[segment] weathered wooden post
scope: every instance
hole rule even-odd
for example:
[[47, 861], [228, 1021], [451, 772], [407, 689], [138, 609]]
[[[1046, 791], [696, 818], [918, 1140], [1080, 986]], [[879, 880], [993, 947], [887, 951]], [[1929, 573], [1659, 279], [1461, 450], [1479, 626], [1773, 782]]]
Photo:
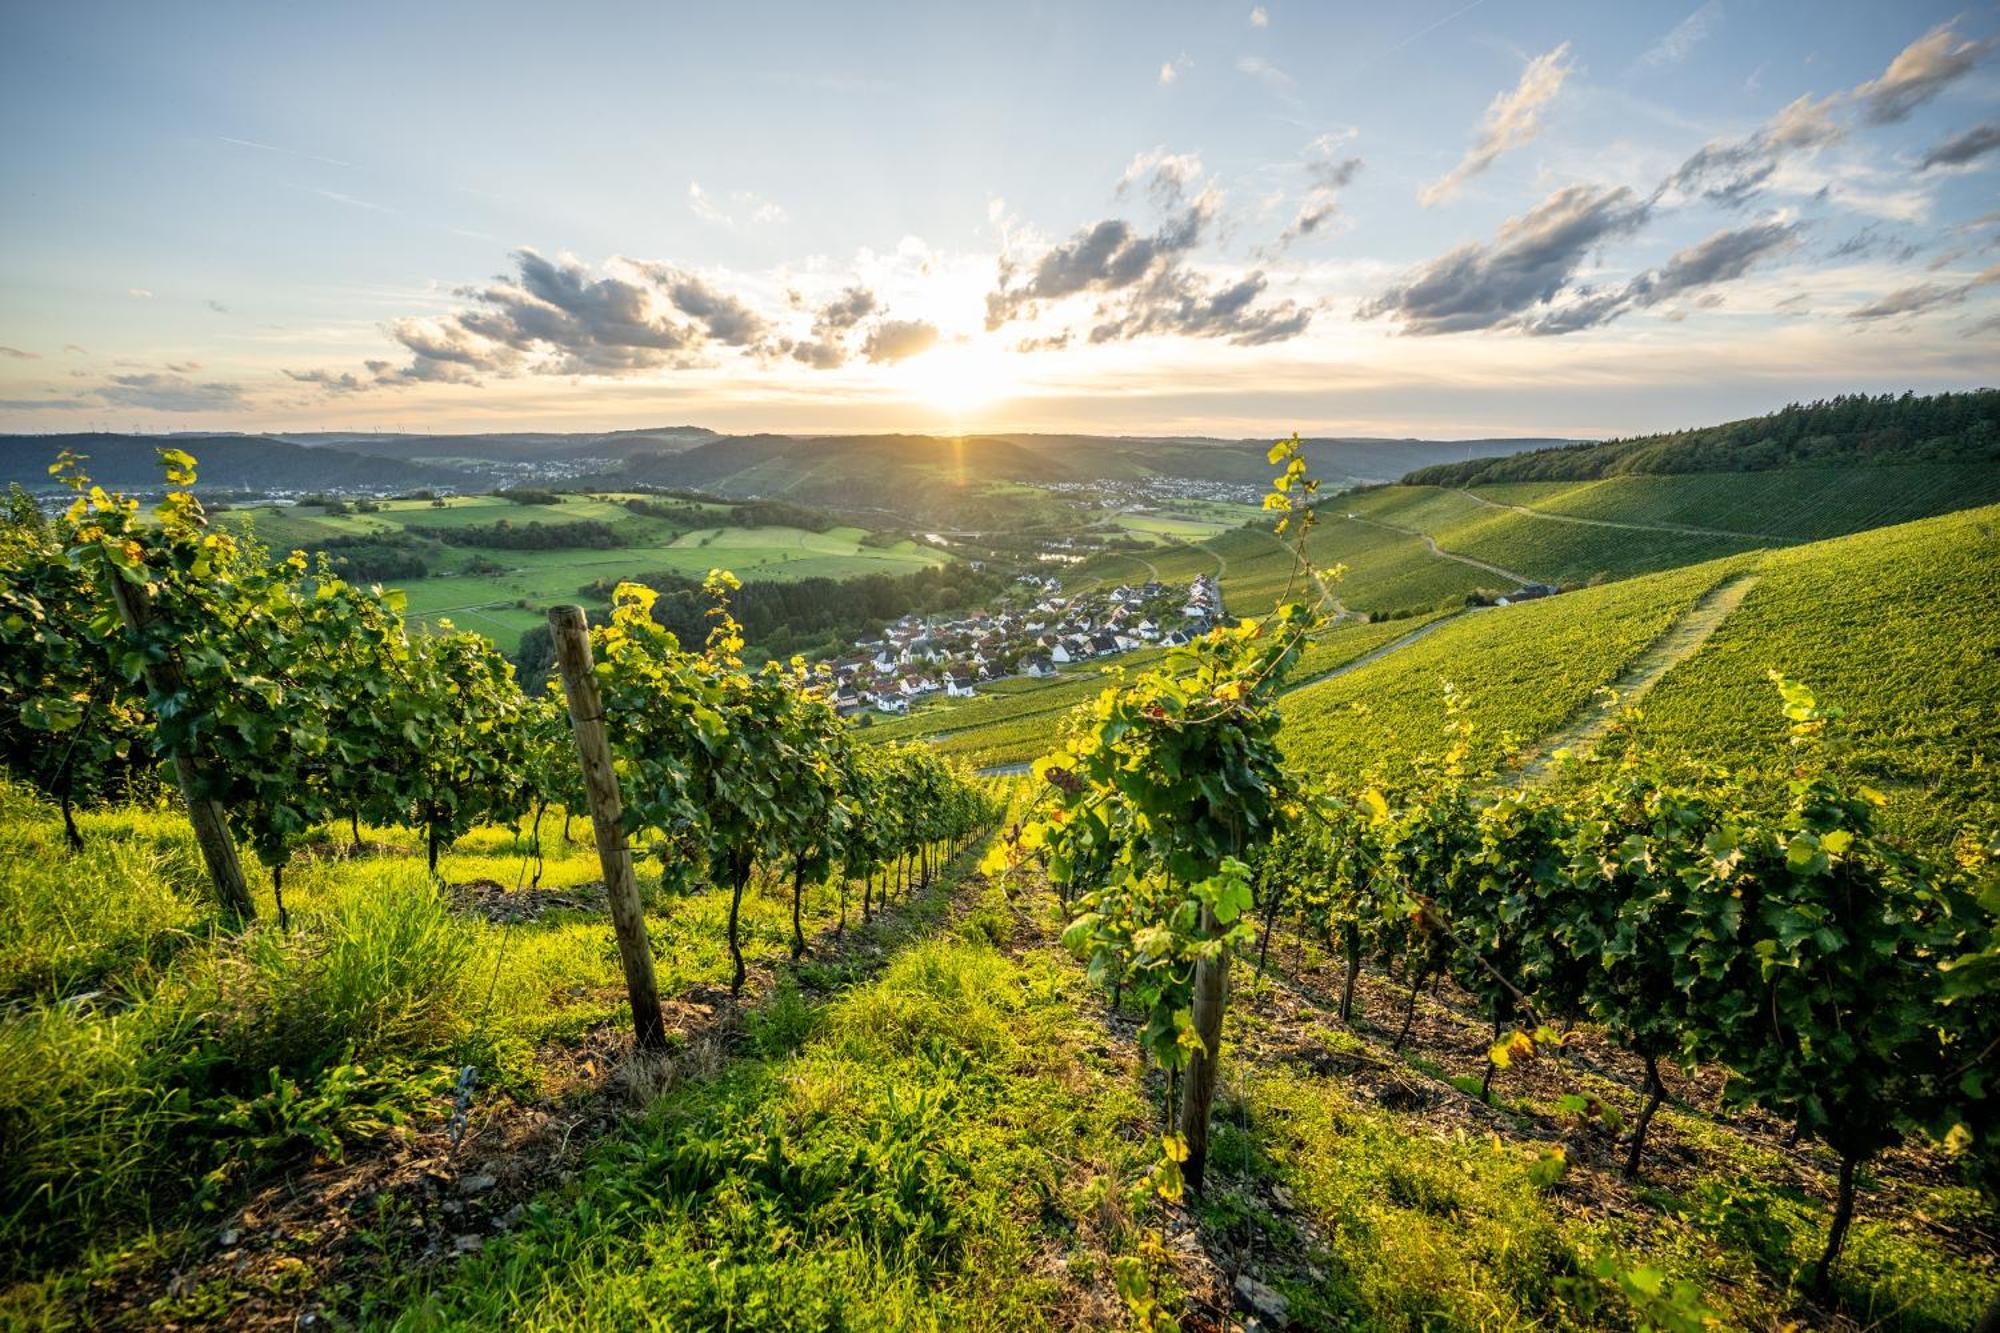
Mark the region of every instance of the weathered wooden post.
[[[1209, 1150], [1210, 1114], [1216, 1090], [1222, 1026], [1227, 993], [1229, 953], [1225, 947], [1211, 959], [1202, 959], [1196, 963], [1192, 1001], [1192, 1022], [1201, 1046], [1189, 1056], [1182, 1095], [1179, 1129], [1186, 1143], [1188, 1157], [1182, 1171], [1188, 1187], [1198, 1194], [1202, 1191]], [[1222, 932], [1211, 907], [1202, 907], [1201, 924], [1204, 934], [1213, 939]]]
[[608, 740], [584, 611], [578, 606], [550, 607], [548, 618], [580, 758], [593, 827], [631, 1007], [637, 1044], [644, 1050], [664, 1050], [667, 1045], [649, 939], [622, 820], [622, 804]]
[[[199, 847], [226, 921], [238, 926], [255, 918], [255, 907], [249, 893], [239, 856], [220, 803], [199, 794], [208, 788], [198, 761], [193, 755], [177, 751], [170, 757]], [[138, 646], [144, 643], [146, 630], [152, 619], [152, 600], [144, 585], [128, 582], [112, 571], [108, 580], [122, 621]], [[142, 670], [147, 686], [153, 696], [163, 698], [179, 694], [185, 683], [179, 664], [169, 655], [155, 661], [149, 659]]]

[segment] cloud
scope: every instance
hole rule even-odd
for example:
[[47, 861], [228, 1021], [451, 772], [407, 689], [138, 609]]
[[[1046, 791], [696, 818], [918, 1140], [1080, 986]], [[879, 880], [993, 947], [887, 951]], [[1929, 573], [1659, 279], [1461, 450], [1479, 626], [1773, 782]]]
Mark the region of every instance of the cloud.
[[691, 180], [689, 186], [689, 208], [695, 215], [705, 221], [727, 223], [731, 220], [714, 202], [698, 181]]
[[1393, 317], [1406, 334], [1430, 335], [1515, 326], [1532, 307], [1549, 304], [1565, 288], [1592, 248], [1604, 241], [1636, 231], [1648, 218], [1652, 205], [1626, 187], [1609, 188], [1575, 185], [1554, 192], [1528, 212], [1505, 222], [1490, 245], [1467, 244], [1445, 254], [1356, 311], [1359, 318]]
[[1701, 196], [1725, 206], [1743, 206], [1768, 186], [1786, 159], [1841, 142], [1851, 131], [1843, 116], [1856, 109], [1863, 124], [1884, 125], [1898, 122], [1972, 69], [1996, 44], [1992, 41], [1959, 41], [1948, 22], [1900, 51], [1880, 77], [1822, 98], [1804, 95], [1791, 102], [1750, 135], [1736, 141], [1714, 140], [1688, 159], [1667, 182], [1685, 194]]
[[1687, 16], [1640, 57], [1641, 62], [1654, 67], [1682, 63], [1697, 45], [1706, 39], [1722, 16], [1723, 7], [1719, 0], [1709, 0]]
[[1882, 76], [1856, 87], [1853, 96], [1862, 103], [1862, 118], [1871, 125], [1886, 125], [1900, 122], [1955, 81], [1971, 71], [1996, 45], [1996, 40], [1959, 40], [1953, 22], [1949, 21], [1931, 30], [1896, 56]]
[[1135, 155], [1122, 174], [1114, 192], [1117, 196], [1123, 196], [1142, 184], [1153, 202], [1164, 210], [1177, 207], [1203, 175], [1203, 162], [1197, 154], [1170, 154], [1163, 146]]
[[1292, 76], [1262, 57], [1245, 55], [1238, 58], [1235, 65], [1238, 71], [1262, 82], [1272, 91], [1289, 98], [1294, 94], [1296, 84]]
[[689, 186], [689, 208], [699, 219], [722, 226], [735, 227], [737, 215], [747, 216], [751, 224], [774, 225], [788, 221], [788, 214], [782, 206], [749, 191], [733, 191], [728, 195], [728, 210], [697, 181], [691, 180]]
[[873, 327], [861, 350], [871, 363], [894, 363], [919, 355], [931, 349], [938, 342], [939, 330], [928, 321], [882, 320]]
[[1191, 68], [1194, 62], [1190, 56], [1184, 52], [1174, 58], [1162, 63], [1158, 76], [1158, 81], [1161, 86], [1169, 86], [1177, 82], [1181, 75]]
[[1970, 287], [1963, 285], [1923, 284], [1897, 290], [1849, 312], [1848, 318], [1857, 321], [1874, 321], [1921, 313], [1938, 307], [1960, 304], [1965, 300]]
[[1307, 162], [1306, 168], [1318, 188], [1337, 191], [1348, 185], [1364, 166], [1364, 160], [1357, 155], [1341, 159], [1326, 158]]
[[1987, 122], [1964, 131], [1936, 145], [1924, 155], [1919, 170], [1927, 170], [1937, 167], [1962, 167], [2000, 148], [2000, 122]]
[[1913, 243], [1903, 241], [1884, 231], [1877, 224], [1871, 224], [1833, 247], [1826, 255], [1831, 260], [1850, 260], [1884, 255], [1893, 262], [1906, 262], [1916, 256], [1920, 248]]
[[1117, 308], [1092, 328], [1088, 339], [1094, 344], [1126, 340], [1149, 335], [1222, 338], [1239, 345], [1259, 345], [1291, 339], [1306, 331], [1312, 312], [1289, 300], [1261, 307], [1255, 304], [1269, 285], [1261, 270], [1228, 285], [1218, 285], [1178, 264], [1161, 267]]
[[1569, 43], [1565, 42], [1530, 62], [1514, 88], [1495, 97], [1485, 112], [1476, 138], [1459, 163], [1446, 175], [1424, 187], [1417, 196], [1423, 206], [1430, 207], [1449, 198], [1468, 179], [1487, 170], [1502, 153], [1532, 141], [1540, 131], [1540, 110], [1556, 96], [1571, 69], [1568, 63]]
[[227, 305], [215, 299], [208, 299], [204, 303], [207, 308], [213, 312], [220, 314], [226, 314], [230, 313]]
[[35, 360], [40, 359], [40, 354], [7, 346], [0, 346], [0, 357], [16, 360]]
[[1279, 237], [1278, 249], [1317, 233], [1340, 212], [1336, 193], [1352, 182], [1365, 163], [1359, 156], [1333, 157], [1333, 150], [1342, 140], [1341, 136], [1323, 135], [1309, 146], [1305, 169], [1314, 183], [1292, 220]]
[[845, 334], [880, 309], [880, 303], [873, 292], [861, 286], [851, 286], [821, 306], [814, 319], [811, 339], [785, 342], [779, 350], [813, 369], [835, 369], [844, 364], [849, 357]]
[[1263, 5], [1252, 6], [1248, 18], [1250, 26], [1261, 29], [1269, 27], [1269, 14]]
[[407, 364], [367, 361], [365, 377], [316, 371], [286, 372], [296, 380], [338, 391], [429, 382], [468, 383], [487, 375], [547, 374], [616, 375], [697, 365], [712, 348], [723, 347], [758, 354], [776, 351], [768, 321], [736, 296], [720, 291], [697, 275], [667, 263], [613, 258], [599, 277], [573, 258], [550, 259], [525, 247], [512, 253], [516, 271], [483, 286], [458, 289], [466, 305], [443, 315], [405, 318], [390, 323], [388, 333], [411, 355]]
[[1967, 282], [1955, 284], [1926, 283], [1893, 291], [1848, 313], [1847, 319], [1864, 323], [1916, 316], [1936, 309], [1954, 307], [1963, 303], [1976, 289], [2000, 282], [2000, 264], [1985, 270]]
[[1207, 191], [1169, 217], [1157, 232], [1145, 236], [1124, 219], [1106, 219], [1079, 230], [1070, 240], [1047, 249], [1021, 282], [1015, 282], [1016, 269], [1010, 260], [1002, 259], [999, 287], [987, 296], [986, 326], [991, 331], [1016, 318], [1032, 317], [1040, 305], [1088, 291], [1109, 293], [1134, 285], [1198, 244], [1217, 207], [1216, 196]]
[[1542, 336], [1566, 334], [1608, 323], [1634, 308], [1649, 307], [1700, 292], [1694, 304], [1705, 309], [1721, 304], [1721, 294], [1703, 290], [1742, 277], [1755, 263], [1795, 248], [1801, 224], [1773, 221], [1743, 228], [1722, 230], [1672, 256], [1664, 266], [1637, 276], [1619, 289], [1583, 293], [1580, 298], [1521, 325], [1525, 332]]
[[152, 299], [154, 294], [150, 289], [134, 287], [128, 289], [128, 296], [138, 299]]
[[197, 383], [180, 374], [142, 373], [113, 376], [110, 383], [91, 390], [90, 395], [110, 405], [173, 412], [227, 411], [245, 406], [241, 385], [223, 382]]

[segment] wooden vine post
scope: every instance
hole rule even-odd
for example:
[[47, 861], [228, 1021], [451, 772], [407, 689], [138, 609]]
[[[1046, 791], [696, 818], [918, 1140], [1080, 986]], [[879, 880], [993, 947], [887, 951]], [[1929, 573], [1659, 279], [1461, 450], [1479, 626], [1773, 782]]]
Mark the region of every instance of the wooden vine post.
[[[1187, 1184], [1199, 1194], [1202, 1188], [1209, 1151], [1210, 1115], [1216, 1092], [1222, 1028], [1227, 999], [1229, 952], [1225, 947], [1212, 958], [1203, 958], [1196, 963], [1191, 1001], [1192, 1026], [1201, 1046], [1188, 1057], [1178, 1128], [1186, 1143], [1187, 1157], [1183, 1170]], [[1223, 932], [1211, 906], [1204, 904], [1201, 910], [1202, 931], [1213, 939]]]
[[[220, 803], [199, 794], [208, 788], [199, 762], [193, 755], [177, 749], [170, 757], [197, 842], [225, 919], [236, 925], [251, 921], [256, 915], [238, 853]], [[152, 617], [152, 601], [145, 587], [114, 575], [108, 579], [121, 620], [138, 645], [143, 645]], [[156, 698], [169, 698], [181, 692], [185, 682], [179, 665], [170, 655], [147, 661], [142, 671], [149, 690]]]
[[622, 803], [606, 730], [585, 615], [579, 606], [559, 606], [550, 608], [548, 617], [582, 768], [593, 827], [631, 1007], [636, 1040], [641, 1050], [660, 1051], [667, 1046], [649, 939], [623, 823]]

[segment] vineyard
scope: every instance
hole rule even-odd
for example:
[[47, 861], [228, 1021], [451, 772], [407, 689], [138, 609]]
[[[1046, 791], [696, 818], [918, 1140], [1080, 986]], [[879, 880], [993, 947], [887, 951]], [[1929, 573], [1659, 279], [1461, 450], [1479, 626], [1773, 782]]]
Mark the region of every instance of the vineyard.
[[[480, 636], [409, 629], [401, 600], [212, 525], [193, 494], [194, 460], [167, 451], [168, 496], [151, 512], [65, 468], [76, 501], [53, 520], [17, 502], [0, 533], [0, 835], [17, 855], [0, 887], [0, 1318], [29, 1326], [685, 1327], [1046, 1327], [1969, 1328], [2000, 1305], [2000, 1136], [1989, 1085], [2000, 1024], [2000, 846], [1995, 846], [1992, 509], [1775, 551], [1647, 545], [1673, 568], [1510, 607], [1429, 610], [1487, 576], [1407, 535], [1360, 547], [1348, 511], [1483, 546], [1495, 528], [1558, 531], [1495, 562], [1598, 560], [1634, 535], [1401, 487], [1322, 503], [1297, 439], [1272, 448], [1274, 524], [1156, 553], [1163, 578], [1218, 569], [1237, 621], [1187, 645], [862, 732], [840, 723], [811, 664], [745, 666], [728, 573], [709, 573], [706, 641], [684, 644], [658, 622], [650, 589], [622, 584], [603, 623], [552, 610], [558, 677], [531, 690]], [[1592, 745], [1530, 778], [1518, 765], [1725, 588], [1747, 589], [1705, 643]], [[1368, 583], [1429, 613], [1367, 624], [1336, 618]], [[1037, 756], [1031, 774], [992, 782], [969, 770]]]

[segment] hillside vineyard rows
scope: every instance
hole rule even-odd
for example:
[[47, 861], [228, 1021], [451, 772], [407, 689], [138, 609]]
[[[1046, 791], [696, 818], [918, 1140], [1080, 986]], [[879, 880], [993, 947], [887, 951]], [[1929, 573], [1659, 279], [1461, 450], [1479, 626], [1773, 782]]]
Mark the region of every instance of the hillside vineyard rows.
[[[553, 609], [554, 678], [528, 682], [480, 635], [406, 626], [402, 599], [208, 521], [187, 454], [164, 451], [165, 498], [149, 509], [60, 464], [74, 502], [51, 518], [18, 493], [0, 532], [0, 832], [19, 853], [0, 888], [0, 1314], [25, 1325], [142, 1326], [330, 1321], [368, 1327], [1224, 1327], [1546, 1328], [1971, 1327], [2000, 1309], [2000, 1131], [1991, 1084], [2000, 1062], [2000, 792], [1993, 786], [1999, 506], [1924, 516], [1989, 494], [1990, 471], [1945, 460], [1809, 483], [1842, 517], [1774, 504], [1784, 471], [1755, 473], [1732, 511], [1713, 477], [1570, 473], [1436, 478], [1324, 497], [1297, 438], [1273, 446], [1266, 523], [1079, 567], [1086, 579], [1219, 578], [1231, 615], [1185, 646], [863, 731], [836, 715], [834, 674], [801, 660], [748, 667], [731, 573], [707, 574], [701, 644], [664, 629], [654, 588], [620, 583], [599, 623]], [[1631, 710], [1600, 697], [1724, 588], [1743, 597]], [[1609, 721], [1583, 750], [1521, 761], [1596, 706]], [[1534, 581], [1611, 580], [1501, 606]], [[1036, 757], [1024, 777], [975, 774]]]

